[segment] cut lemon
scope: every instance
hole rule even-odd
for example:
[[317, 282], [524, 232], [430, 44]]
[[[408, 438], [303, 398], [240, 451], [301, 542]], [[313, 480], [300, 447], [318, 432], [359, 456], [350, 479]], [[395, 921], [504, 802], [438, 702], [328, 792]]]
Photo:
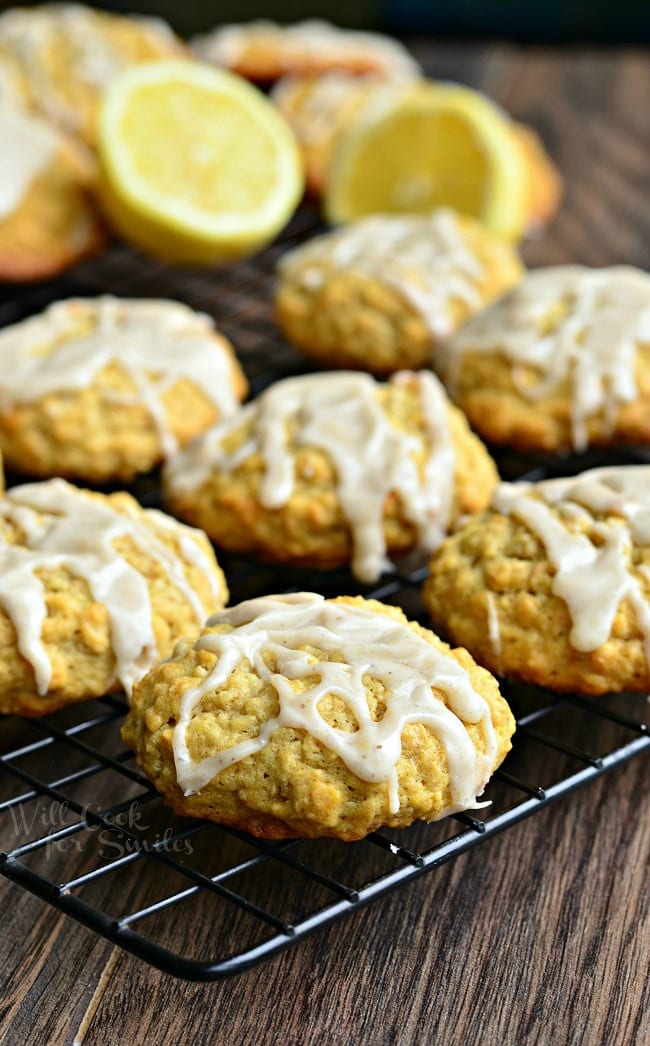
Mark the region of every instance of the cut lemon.
[[486, 97], [462, 86], [425, 83], [377, 108], [372, 109], [342, 138], [335, 151], [325, 197], [325, 211], [330, 222], [346, 222], [374, 213], [427, 212], [438, 206], [450, 207], [479, 219], [491, 232], [514, 239], [523, 233], [527, 219], [528, 188], [525, 164], [510, 119]]
[[141, 65], [118, 76], [105, 95], [99, 116], [98, 143], [102, 175], [101, 196], [109, 218], [122, 236], [145, 250], [177, 263], [208, 264], [232, 260], [251, 253], [270, 242], [291, 216], [302, 194], [305, 181], [296, 140], [284, 119], [259, 91], [235, 75], [188, 61], [171, 60]]

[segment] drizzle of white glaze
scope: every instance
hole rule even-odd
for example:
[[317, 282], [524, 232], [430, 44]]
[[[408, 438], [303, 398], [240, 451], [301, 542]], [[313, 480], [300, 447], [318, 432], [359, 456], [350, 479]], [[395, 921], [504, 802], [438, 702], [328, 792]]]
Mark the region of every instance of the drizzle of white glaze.
[[46, 170], [60, 143], [58, 132], [44, 121], [30, 113], [3, 93], [0, 97], [0, 139], [2, 143], [2, 160], [0, 164], [0, 221], [12, 215], [21, 204], [35, 179]]
[[[278, 81], [271, 94], [273, 100], [287, 117], [300, 143], [308, 148], [332, 144], [349, 123], [351, 116], [356, 120], [375, 118], [395, 99], [397, 88], [394, 81], [381, 80], [372, 75], [356, 76], [342, 71], [334, 70], [309, 80], [307, 91], [302, 88], [303, 82], [300, 77], [287, 76]], [[400, 83], [400, 90], [408, 90], [410, 85]], [[299, 93], [296, 105], [294, 100], [296, 89]]]
[[[584, 450], [588, 444], [587, 422], [601, 412], [612, 430], [621, 405], [635, 400], [638, 395], [635, 368], [637, 349], [641, 343], [650, 343], [650, 275], [626, 266], [597, 270], [576, 266], [560, 266], [532, 272], [513, 290], [488, 310], [475, 316], [461, 331], [448, 348], [451, 386], [456, 383], [465, 353], [486, 352], [502, 354], [511, 362], [513, 382], [521, 395], [532, 401], [541, 399], [566, 381], [570, 383], [572, 436], [575, 449]], [[540, 375], [534, 383], [530, 383], [529, 367]], [[550, 331], [544, 326], [547, 319], [551, 325]]]
[[483, 265], [465, 242], [454, 211], [442, 208], [429, 215], [381, 215], [365, 218], [335, 232], [316, 237], [282, 257], [278, 269], [281, 277], [294, 280], [311, 289], [318, 289], [332, 270], [343, 270], [373, 279], [398, 292], [418, 312], [434, 339], [446, 338], [453, 330], [451, 305], [457, 299], [474, 309], [482, 304], [478, 286], [484, 274]]
[[567, 605], [573, 623], [569, 639], [575, 650], [587, 652], [597, 649], [607, 641], [621, 600], [627, 599], [634, 609], [650, 666], [650, 601], [632, 567], [631, 558], [632, 545], [650, 547], [650, 466], [625, 466], [590, 470], [574, 477], [531, 483], [501, 484], [494, 493], [493, 504], [497, 511], [520, 520], [541, 540], [555, 572], [552, 589]]
[[[320, 595], [301, 593], [284, 596], [269, 596], [248, 601], [212, 616], [207, 625], [232, 625], [228, 633], [208, 633], [199, 639], [194, 648], [215, 653], [219, 661], [202, 682], [184, 693], [172, 740], [178, 783], [187, 796], [200, 790], [222, 770], [265, 748], [275, 730], [285, 727], [306, 731], [335, 753], [353, 773], [363, 781], [388, 784], [390, 812], [400, 809], [396, 765], [401, 753], [403, 728], [414, 721], [426, 725], [446, 748], [452, 804], [438, 816], [474, 807], [493, 769], [497, 745], [488, 702], [473, 689], [469, 675], [452, 656], [441, 651], [402, 622], [364, 607], [324, 600]], [[244, 661], [277, 691], [280, 707], [279, 716], [262, 724], [258, 736], [197, 761], [191, 757], [186, 734], [203, 695], [222, 687], [240, 662]], [[341, 697], [356, 718], [359, 729], [351, 733], [326, 723], [317, 706], [328, 693]], [[371, 718], [363, 680], [376, 679], [386, 688], [386, 712], [378, 722]], [[468, 734], [465, 724], [480, 724], [486, 752], [479, 754]], [[319, 662], [305, 647], [339, 655], [343, 660]], [[296, 693], [291, 682], [315, 679], [314, 683]]]
[[[5, 410], [16, 403], [29, 403], [49, 394], [88, 388], [107, 365], [117, 363], [132, 379], [136, 392], [128, 397], [113, 396], [117, 403], [142, 402], [157, 428], [165, 455], [172, 455], [179, 447], [168, 425], [162, 399], [165, 392], [182, 378], [190, 380], [210, 399], [223, 417], [231, 415], [237, 408], [232, 363], [225, 343], [215, 331], [211, 319], [177, 302], [146, 300], [123, 300], [107, 296], [96, 299], [81, 299], [55, 303], [43, 313], [0, 331], [0, 408]], [[77, 333], [86, 319], [91, 319], [92, 327], [89, 333]]]
[[[38, 573], [64, 567], [74, 576], [85, 580], [95, 601], [104, 605], [108, 614], [116, 663], [114, 676], [130, 694], [133, 684], [157, 661], [158, 653], [152, 626], [151, 602], [146, 578], [114, 547], [117, 539], [130, 538], [136, 546], [159, 563], [193, 609], [198, 624], [205, 618], [205, 609], [184, 573], [183, 562], [199, 566], [211, 585], [215, 603], [220, 594], [210, 563], [193, 537], [193, 530], [155, 511], [144, 512], [126, 501], [117, 509], [109, 501], [89, 495], [60, 479], [11, 488], [0, 501], [0, 520], [14, 525], [22, 533], [21, 544], [13, 544], [0, 532], [0, 605], [8, 614], [16, 630], [19, 653], [33, 666], [39, 695], [48, 692], [53, 670], [40, 634], [47, 615], [45, 590]], [[178, 555], [158, 538], [157, 530], [164, 529], [178, 540]]]
[[378, 73], [396, 78], [416, 76], [421, 72], [417, 62], [398, 41], [381, 34], [342, 29], [323, 20], [313, 19], [285, 26], [266, 20], [256, 20], [248, 23], [227, 25], [192, 40], [192, 50], [203, 60], [229, 66], [236, 65], [251, 45], [260, 50], [266, 48], [277, 51], [279, 60], [284, 59], [286, 69], [293, 70], [303, 65], [310, 66], [320, 58], [329, 67], [359, 61]]
[[[68, 79], [62, 79], [66, 72], [70, 79], [79, 81], [94, 94], [104, 89], [118, 73], [132, 62], [112, 40], [107, 31], [111, 16], [81, 4], [49, 4], [34, 8], [12, 8], [0, 16], [0, 42], [22, 66], [29, 82], [32, 94], [39, 108], [52, 119], [78, 131], [80, 119], [77, 105], [67, 97]], [[127, 16], [134, 28], [147, 33], [152, 40], [172, 49], [176, 38], [164, 21], [149, 17]], [[66, 55], [69, 63], [68, 70], [61, 69], [62, 85], [52, 75], [52, 57], [60, 48], [63, 40], [67, 46]]]
[[502, 651], [501, 633], [497, 606], [495, 597], [493, 592], [486, 590], [487, 624], [488, 622], [488, 634], [493, 653], [499, 665]]
[[[352, 531], [353, 546], [352, 569], [362, 581], [374, 581], [388, 565], [383, 523], [385, 501], [391, 492], [398, 494], [404, 514], [417, 530], [420, 550], [430, 552], [442, 541], [448, 529], [454, 489], [455, 454], [448, 423], [448, 405], [443, 388], [433, 374], [401, 372], [391, 378], [389, 385], [412, 383], [418, 391], [425, 427], [423, 433], [405, 433], [392, 424], [377, 395], [382, 387], [367, 374], [334, 372], [284, 380], [275, 384], [233, 418], [215, 427], [169, 463], [166, 473], [171, 489], [185, 492], [197, 489], [213, 470], [233, 471], [255, 452], [261, 454], [266, 469], [259, 491], [260, 504], [269, 509], [279, 508], [291, 498], [295, 482], [293, 448], [309, 446], [324, 450], [335, 466], [340, 503]], [[252, 422], [252, 433], [242, 446], [230, 453], [222, 448], [227, 436]], [[420, 469], [415, 456], [425, 450], [425, 465]]]

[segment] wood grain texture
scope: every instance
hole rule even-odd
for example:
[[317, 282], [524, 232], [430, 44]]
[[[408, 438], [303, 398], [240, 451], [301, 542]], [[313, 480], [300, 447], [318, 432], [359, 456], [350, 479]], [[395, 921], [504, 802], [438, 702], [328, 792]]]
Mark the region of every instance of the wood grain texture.
[[297, 1046], [326, 1043], [417, 1043], [570, 1043], [642, 1043], [650, 1032], [648, 983], [644, 976], [650, 927], [646, 893], [650, 835], [639, 821], [639, 811], [650, 796], [646, 766], [640, 761], [572, 797], [563, 807], [552, 808], [273, 962], [232, 981], [210, 987], [183, 984], [154, 973], [124, 955], [86, 1036], [85, 1046], [99, 1046], [119, 1030], [125, 1013], [135, 1042], [288, 1043]]
[[[648, 870], [650, 853], [648, 761], [637, 760], [397, 893], [238, 979], [214, 985], [188, 985], [156, 972], [55, 913], [44, 904], [0, 879], [0, 1041], [15, 1046], [26, 1044], [199, 1043], [376, 1044], [547, 1044], [635, 1046], [650, 1039]], [[419, 41], [413, 47], [431, 75], [478, 85], [541, 132], [566, 179], [564, 206], [550, 230], [524, 248], [531, 266], [574, 261], [596, 265], [626, 262], [650, 268], [649, 151], [650, 62], [645, 52], [438, 44]], [[163, 267], [121, 286], [120, 252], [113, 252], [114, 269], [100, 259], [77, 279], [92, 294], [99, 284], [126, 293], [174, 293], [176, 275]], [[194, 278], [191, 304], [208, 307], [212, 274]], [[262, 301], [250, 324], [267, 323], [268, 309]], [[197, 925], [179, 925], [178, 934], [199, 934]]]

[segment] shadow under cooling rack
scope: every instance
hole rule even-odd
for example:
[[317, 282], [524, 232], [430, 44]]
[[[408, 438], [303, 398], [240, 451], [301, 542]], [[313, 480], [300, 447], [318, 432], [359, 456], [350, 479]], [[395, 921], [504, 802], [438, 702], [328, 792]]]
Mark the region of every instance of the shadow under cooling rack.
[[206, 822], [178, 819], [166, 808], [119, 742], [119, 727], [125, 711], [121, 700], [107, 698], [26, 723], [8, 719], [3, 734], [4, 753], [0, 756], [0, 872], [60, 910], [166, 972], [194, 980], [217, 979], [238, 973], [424, 872], [481, 843], [595, 777], [650, 748], [649, 728], [637, 718], [644, 699], [625, 695], [598, 701], [569, 697], [553, 699], [514, 688], [507, 694], [519, 717], [514, 749], [485, 792], [492, 804], [487, 809], [397, 831], [382, 830], [355, 844], [326, 839], [270, 843]]
[[[519, 722], [512, 751], [485, 791], [491, 806], [431, 824], [420, 823], [401, 831], [380, 830], [359, 843], [347, 844], [331, 839], [266, 842], [207, 822], [178, 819], [163, 804], [120, 741], [119, 730], [125, 709], [123, 701], [110, 697], [72, 707], [40, 720], [2, 719], [0, 726], [0, 873], [87, 926], [164, 971], [193, 980], [214, 980], [238, 973], [296, 943], [308, 935], [491, 837], [601, 774], [650, 749], [645, 696], [619, 695], [592, 701], [504, 683], [504, 690]], [[272, 272], [279, 253], [317, 227], [315, 214], [306, 209], [298, 214], [282, 241], [255, 259], [219, 273], [177, 270], [147, 261], [118, 246], [56, 282], [0, 298], [0, 325], [12, 322], [61, 297], [102, 293], [176, 298], [210, 313], [236, 347], [254, 393], [280, 377], [310, 368], [278, 335], [271, 322]], [[360, 587], [346, 570], [319, 574], [261, 566], [237, 557], [220, 556], [234, 602], [266, 593], [309, 588], [327, 596], [358, 593], [400, 605], [410, 617], [427, 623], [420, 597], [423, 567], [400, 569], [369, 589]], [[512, 479], [534, 468], [534, 477], [572, 472], [601, 462], [592, 458], [535, 461], [502, 455], [498, 462], [502, 476]], [[159, 505], [158, 477], [143, 477], [132, 490], [145, 505]], [[620, 460], [640, 460], [630, 453]]]

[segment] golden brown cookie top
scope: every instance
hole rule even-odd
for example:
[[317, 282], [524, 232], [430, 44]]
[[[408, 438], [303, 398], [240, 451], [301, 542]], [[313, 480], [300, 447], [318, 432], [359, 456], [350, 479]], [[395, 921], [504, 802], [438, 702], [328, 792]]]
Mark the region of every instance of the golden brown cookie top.
[[31, 8], [12, 8], [0, 17], [0, 57], [13, 64], [22, 77], [32, 104], [54, 122], [90, 140], [94, 137], [95, 106], [101, 93], [118, 73], [133, 63], [184, 53], [182, 44], [162, 20], [139, 16], [116, 16], [79, 4], [48, 4]]
[[515, 250], [486, 231], [477, 222], [442, 207], [428, 215], [379, 215], [360, 220], [332, 233], [319, 236], [283, 256], [279, 264], [280, 280], [296, 283], [312, 291], [322, 286], [331, 276], [342, 273], [358, 275], [377, 282], [400, 293], [420, 316], [435, 339], [447, 337], [454, 330], [453, 305], [459, 302], [472, 311], [480, 307], [484, 296], [481, 289], [488, 269], [502, 267], [518, 279], [521, 267]]
[[649, 563], [639, 565], [641, 549], [650, 550], [650, 466], [621, 466], [591, 470], [574, 477], [549, 480], [534, 484], [499, 484], [493, 497], [492, 507], [497, 513], [513, 517], [530, 530], [541, 543], [554, 570], [552, 589], [567, 605], [572, 623], [569, 641], [576, 650], [591, 651], [603, 645], [609, 637], [620, 602], [626, 598], [633, 607], [647, 647], [650, 652], [650, 608], [640, 578], [650, 579]]
[[[335, 469], [337, 494], [353, 535], [352, 569], [364, 581], [374, 580], [387, 565], [383, 521], [385, 501], [391, 492], [399, 498], [405, 516], [417, 530], [419, 548], [426, 551], [438, 545], [449, 527], [454, 496], [456, 459], [450, 417], [451, 408], [442, 387], [433, 374], [400, 372], [383, 385], [364, 373], [332, 372], [293, 378], [276, 383], [227, 422], [218, 425], [167, 464], [166, 479], [171, 495], [197, 491], [214, 471], [229, 473], [256, 457], [263, 459], [264, 471], [258, 495], [261, 504], [270, 511], [288, 503], [298, 480], [311, 478], [296, 476], [296, 455], [300, 448], [313, 448], [324, 453]], [[311, 463], [315, 487], [319, 485], [318, 462]]]
[[81, 391], [101, 382], [102, 372], [111, 365], [117, 365], [131, 380], [133, 391], [127, 395], [115, 389], [116, 401], [144, 404], [158, 430], [164, 454], [172, 454], [179, 447], [169, 425], [163, 403], [164, 392], [182, 379], [190, 380], [214, 405], [222, 418], [234, 412], [245, 389], [245, 380], [235, 360], [230, 344], [216, 332], [212, 319], [177, 302], [141, 299], [121, 299], [104, 296], [96, 299], [72, 299], [54, 304], [40, 314], [0, 331], [0, 411], [6, 411], [17, 404], [34, 403], [53, 393]]
[[147, 577], [131, 564], [126, 553], [134, 546], [156, 562], [194, 611], [198, 626], [206, 616], [204, 606], [188, 579], [185, 566], [199, 566], [213, 592], [213, 606], [223, 603], [225, 586], [203, 535], [159, 512], [143, 510], [130, 495], [123, 493], [106, 496], [80, 490], [62, 480], [13, 487], [0, 500], [0, 604], [15, 628], [19, 651], [33, 667], [39, 695], [47, 694], [53, 670], [42, 636], [42, 626], [48, 614], [48, 597], [40, 575], [63, 567], [74, 577], [86, 580], [92, 599], [104, 607], [109, 617], [115, 662], [115, 677], [129, 693], [133, 684], [159, 657], [153, 629], [151, 595]]
[[[450, 802], [437, 816], [474, 807], [495, 765], [501, 742], [497, 732], [506, 734], [507, 708], [497, 692], [485, 697], [487, 677], [467, 658], [460, 657], [428, 631], [408, 621], [400, 609], [357, 598], [326, 599], [311, 592], [257, 598], [213, 615], [198, 641], [181, 641], [164, 673], [154, 672], [135, 693], [134, 715], [157, 687], [161, 699], [147, 715], [156, 718], [171, 700], [175, 708], [172, 744], [177, 781], [185, 796], [197, 793], [228, 767], [266, 749], [274, 732], [286, 726], [313, 738], [340, 758], [347, 769], [364, 783], [386, 783], [389, 815], [400, 810], [397, 764], [402, 751], [402, 733], [409, 723], [423, 724], [442, 743], [449, 771]], [[264, 686], [270, 685], [278, 695], [276, 709], [266, 711], [255, 729], [238, 738], [237, 719], [229, 716], [231, 701], [219, 702], [220, 691], [227, 695], [232, 677], [243, 666]], [[467, 731], [470, 724], [478, 727], [483, 743], [477, 746]]]
[[474, 354], [491, 355], [507, 360], [517, 394], [534, 409], [538, 401], [542, 411], [544, 398], [567, 384], [573, 447], [583, 451], [589, 442], [588, 425], [591, 419], [603, 415], [614, 430], [619, 409], [638, 398], [636, 367], [638, 350], [650, 347], [650, 275], [628, 266], [594, 269], [578, 266], [544, 268], [528, 274], [522, 282], [488, 309], [472, 318], [448, 345], [446, 371], [451, 394], [464, 380]]
[[388, 77], [411, 77], [419, 75], [419, 68], [415, 60], [400, 42], [382, 34], [345, 30], [321, 20], [310, 20], [285, 26], [266, 20], [260, 20], [242, 24], [224, 26], [192, 40], [192, 47], [198, 58], [232, 69], [253, 80], [272, 81], [287, 73], [315, 73], [337, 68], [360, 74], [371, 73]]

